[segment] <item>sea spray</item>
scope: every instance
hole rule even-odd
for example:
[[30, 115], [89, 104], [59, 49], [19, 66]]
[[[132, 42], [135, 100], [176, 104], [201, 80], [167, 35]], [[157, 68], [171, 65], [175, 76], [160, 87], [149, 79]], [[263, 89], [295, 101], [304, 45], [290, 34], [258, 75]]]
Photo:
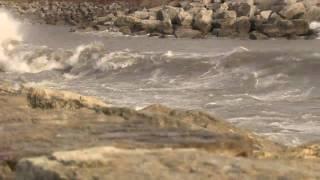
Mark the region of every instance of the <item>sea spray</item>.
[[[5, 71], [3, 70], [16, 68], [16, 64], [14, 62], [10, 62], [10, 58], [8, 53], [14, 49], [15, 45], [17, 42], [22, 40], [22, 36], [19, 32], [20, 23], [12, 18], [9, 14], [9, 13], [4, 10], [0, 10], [0, 61], [0, 70]], [[24, 68], [22, 67], [17, 67], [20, 68]]]
[[10, 72], [27, 73], [36, 73], [47, 70], [58, 69], [64, 68], [64, 65], [56, 61], [56, 54], [52, 50], [47, 47], [33, 47], [23, 43], [23, 36], [21, 32], [22, 24], [11, 16], [8, 12], [4, 10], [0, 10], [0, 71]]
[[22, 39], [22, 35], [19, 33], [20, 23], [11, 17], [8, 12], [4, 11], [5, 10], [0, 10], [0, 42], [1, 44], [6, 42], [9, 41], [15, 40], [16, 41], [21, 41]]
[[311, 22], [310, 25], [310, 29], [311, 29], [316, 32], [318, 33], [318, 38], [316, 39], [320, 39], [320, 22], [319, 22], [313, 21], [315, 22]]

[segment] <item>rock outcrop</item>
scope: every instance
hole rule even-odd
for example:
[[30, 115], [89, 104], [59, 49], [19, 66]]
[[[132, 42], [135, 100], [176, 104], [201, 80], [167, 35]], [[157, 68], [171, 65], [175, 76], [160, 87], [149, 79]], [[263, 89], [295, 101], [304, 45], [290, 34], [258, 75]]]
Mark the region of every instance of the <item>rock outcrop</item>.
[[[150, 34], [163, 37], [166, 35], [175, 35], [175, 37], [188, 37], [192, 38], [208, 36], [228, 37], [237, 38], [249, 38], [253, 31], [264, 35], [268, 38], [251, 38], [254, 39], [283, 38], [314, 37], [315, 32], [309, 28], [309, 24], [314, 21], [319, 21], [320, 15], [320, 4], [318, 0], [305, 0], [301, 1], [291, 0], [239, 0], [235, 1], [227, 0], [223, 1], [217, 0], [207, 0], [173, 1], [159, 6], [146, 9], [145, 6], [131, 6], [123, 2], [101, 5], [97, 5], [93, 2], [73, 2], [61, 1], [57, 2], [35, 1], [31, 3], [16, 3], [4, 0], [2, 5], [12, 10], [22, 17], [28, 17], [38, 22], [50, 24], [67, 24], [76, 26], [78, 30], [98, 30], [119, 31], [125, 34], [136, 35]], [[189, 34], [194, 34], [196, 29], [202, 32], [202, 36], [194, 35], [179, 35], [182, 29]]]
[[90, 97], [86, 97], [73, 93], [19, 85], [12, 86], [8, 83], [0, 83], [0, 139], [0, 179], [109, 179], [128, 179], [134, 177], [141, 179], [170, 179], [174, 178], [195, 179], [229, 179], [235, 177], [258, 179], [263, 177], [271, 179], [282, 178], [293, 179], [300, 178], [319, 179], [319, 145], [316, 143], [295, 148], [289, 148], [273, 142], [245, 130], [239, 129], [228, 123], [202, 112], [190, 110], [178, 110], [159, 105], [152, 105], [138, 111], [129, 108], [109, 107], [103, 102]]
[[31, 88], [26, 90], [27, 92], [27, 97], [28, 101], [33, 108], [50, 109], [58, 108], [71, 109], [87, 108], [92, 109], [93, 109], [105, 107], [109, 106], [105, 103], [92, 97], [84, 96], [75, 93], [63, 91], [59, 91], [47, 89], [35, 88]]
[[207, 180], [218, 179], [222, 180], [227, 179], [320, 179], [320, 167], [317, 162], [307, 161], [301, 162], [290, 160], [282, 161], [284, 160], [258, 160], [239, 158], [233, 158], [216, 155], [203, 151], [195, 149], [129, 149], [122, 149], [111, 147], [100, 147], [96, 148], [64, 152], [56, 152], [49, 156], [21, 160], [17, 167], [17, 180], [29, 180], [44, 179], [51, 180], [74, 179], [84, 180], [87, 179], [121, 179], [125, 180], [130, 179], [180, 179], [191, 180], [196, 179]]

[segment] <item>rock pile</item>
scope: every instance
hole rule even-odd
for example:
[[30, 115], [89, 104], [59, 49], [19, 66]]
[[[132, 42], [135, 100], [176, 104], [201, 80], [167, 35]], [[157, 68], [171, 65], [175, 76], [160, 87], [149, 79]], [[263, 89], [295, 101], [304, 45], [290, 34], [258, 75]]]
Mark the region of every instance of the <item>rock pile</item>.
[[104, 30], [119, 31], [125, 34], [149, 34], [153, 36], [160, 35], [158, 36], [173, 35], [176, 37], [182, 37], [197, 38], [209, 36], [228, 37], [235, 37], [255, 39], [282, 38], [296, 38], [300, 36], [311, 36], [315, 33], [308, 27], [311, 22], [320, 20], [320, 0], [231, 0], [184, 0], [182, 1], [173, 1], [164, 6], [160, 6], [147, 9], [143, 7], [133, 8], [123, 3], [117, 3], [100, 5], [90, 2], [84, 2], [78, 3], [72, 2], [36, 1], [30, 4], [18, 5], [17, 10], [18, 14], [28, 15], [32, 15], [49, 24], [67, 24], [74, 25], [81, 29], [94, 30]]
[[[150, 33], [173, 34], [177, 37], [188, 37], [192, 38], [203, 37], [210, 35], [221, 37], [235, 37], [257, 39], [280, 38], [280, 37], [293, 38], [300, 36], [308, 36], [314, 33], [309, 28], [310, 22], [319, 20], [320, 10], [315, 4], [311, 5], [309, 1], [276, 1], [267, 3], [264, 1], [242, 0], [234, 1], [204, 0], [195, 0], [191, 2], [187, 1], [182, 1], [176, 4], [176, 7], [168, 6], [140, 11], [137, 11], [131, 14], [117, 18], [115, 22], [122, 21], [114, 24], [122, 29], [126, 29], [125, 33]], [[144, 14], [143, 18], [141, 18], [140, 14]], [[124, 18], [128, 21], [123, 21]]]

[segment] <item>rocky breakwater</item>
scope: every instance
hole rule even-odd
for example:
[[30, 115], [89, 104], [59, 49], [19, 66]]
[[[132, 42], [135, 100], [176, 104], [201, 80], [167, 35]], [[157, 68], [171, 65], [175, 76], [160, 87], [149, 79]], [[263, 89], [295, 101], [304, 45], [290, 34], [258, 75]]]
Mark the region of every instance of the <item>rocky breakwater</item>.
[[282, 38], [288, 38], [292, 39], [300, 37], [309, 37], [315, 34], [309, 27], [310, 22], [315, 21], [319, 21], [320, 9], [316, 1], [312, 2], [308, 1], [291, 1], [279, 0], [275, 1], [243, 0], [234, 1], [206, 0], [196, 0], [192, 1], [180, 1], [174, 6], [167, 6], [137, 11], [128, 15], [116, 18], [115, 24], [124, 34], [144, 34], [149, 33], [152, 35], [160, 34], [161, 35], [173, 35], [178, 38], [183, 37], [196, 38], [209, 36], [228, 37], [235, 37], [255, 39]]
[[[94, 1], [49, 1], [43, 0], [27, 2], [22, 0], [23, 1], [14, 1], [0, 0], [0, 7], [10, 11], [17, 18], [35, 23], [55, 25], [69, 25], [77, 27], [72, 29], [83, 30], [106, 30], [107, 28], [111, 28], [110, 26], [117, 16], [120, 16], [129, 13], [129, 4], [125, 1], [120, 1], [116, 3], [105, 3]], [[105, 22], [102, 25], [101, 22]]]
[[54, 180], [71, 179], [141, 179], [229, 179], [237, 178], [248, 179], [315, 179], [320, 178], [320, 167], [319, 144], [315, 143], [295, 148], [289, 148], [272, 142], [253, 133], [235, 127], [228, 123], [202, 112], [189, 110], [178, 110], [159, 105], [153, 105], [138, 111], [127, 108], [114, 107], [92, 97], [86, 97], [79, 94], [36, 87], [28, 87], [2, 82], [0, 86], [0, 179], [50, 179]]
[[[164, 37], [168, 35], [173, 35], [178, 38], [202, 38], [211, 36], [253, 39], [284, 38], [294, 39], [301, 37], [313, 38], [317, 32], [310, 28], [309, 24], [314, 21], [320, 21], [320, 4], [319, 0], [214, 0], [184, 0], [182, 1], [167, 1], [161, 6], [147, 6], [143, 4], [139, 4], [134, 7], [124, 1], [113, 3], [99, 3], [91, 1], [83, 1], [79, 2], [67, 1], [35, 1], [29, 3], [6, 1], [0, 1], [3, 6], [16, 12], [19, 16], [31, 18], [35, 22], [40, 22], [50, 24], [66, 24], [75, 26], [74, 30], [100, 30], [119, 31], [125, 34], [134, 35], [143, 35], [147, 34]], [[154, 5], [158, 5], [151, 0], [146, 2]]]

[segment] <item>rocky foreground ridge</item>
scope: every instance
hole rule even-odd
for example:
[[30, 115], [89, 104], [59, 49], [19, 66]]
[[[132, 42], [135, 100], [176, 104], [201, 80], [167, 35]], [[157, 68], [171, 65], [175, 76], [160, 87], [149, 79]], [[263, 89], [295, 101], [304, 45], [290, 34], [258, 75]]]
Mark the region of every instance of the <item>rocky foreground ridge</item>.
[[310, 23], [314, 21], [320, 21], [320, 0], [182, 0], [170, 1], [160, 6], [147, 8], [143, 5], [131, 7], [128, 3], [99, 4], [88, 1], [75, 2], [65, 1], [34, 1], [31, 3], [15, 2], [3, 0], [0, 3], [7, 8], [12, 9], [21, 16], [32, 18], [38, 22], [50, 24], [67, 24], [75, 26], [77, 30], [100, 30], [119, 31], [125, 34], [134, 35], [145, 35], [165, 37], [169, 35], [173, 35], [178, 38], [202, 38], [211, 36], [253, 39], [285, 38], [294, 39], [301, 37], [307, 38], [311, 38], [315, 37], [318, 30], [310, 29]]
[[127, 108], [114, 107], [93, 97], [87, 97], [74, 93], [47, 89], [36, 87], [28, 87], [2, 82], [0, 86], [0, 179], [34, 180], [39, 179], [61, 180], [70, 179], [155, 179], [274, 179], [320, 179], [320, 143], [314, 143], [293, 148], [282, 146], [245, 130], [238, 129], [230, 124], [205, 113], [191, 110], [178, 110], [159, 105], [153, 105], [138, 111]]

